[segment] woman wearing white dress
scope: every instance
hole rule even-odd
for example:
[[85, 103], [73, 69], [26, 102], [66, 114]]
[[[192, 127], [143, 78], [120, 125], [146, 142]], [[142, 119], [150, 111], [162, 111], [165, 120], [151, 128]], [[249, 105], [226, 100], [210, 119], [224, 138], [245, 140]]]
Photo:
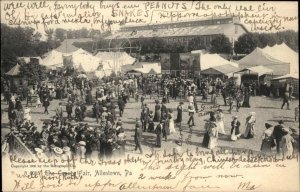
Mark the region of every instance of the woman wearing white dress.
[[24, 110], [24, 117], [23, 115], [24, 121], [32, 122], [31, 121], [31, 117], [30, 112], [31, 112], [30, 108], [26, 107]]
[[169, 127], [170, 133], [176, 133], [174, 119], [173, 114], [171, 109], [169, 112]]
[[217, 110], [218, 114], [217, 112], [217, 116], [216, 120], [217, 118], [218, 132], [225, 135], [226, 133], [225, 134], [224, 122], [225, 118], [224, 120], [224, 115], [221, 109], [219, 109]]

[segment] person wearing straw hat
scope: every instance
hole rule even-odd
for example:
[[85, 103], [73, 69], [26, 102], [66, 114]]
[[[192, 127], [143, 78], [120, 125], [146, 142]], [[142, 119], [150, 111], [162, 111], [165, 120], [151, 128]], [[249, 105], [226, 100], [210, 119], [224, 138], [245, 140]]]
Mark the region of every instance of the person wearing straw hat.
[[63, 150], [61, 148], [57, 147], [56, 147], [53, 149], [54, 153], [54, 158], [57, 159], [61, 159], [62, 153], [63, 155]]
[[290, 132], [289, 128], [284, 128], [282, 129], [283, 133], [283, 136], [280, 142], [280, 144], [282, 151], [283, 159], [287, 159], [285, 158], [289, 157], [293, 155], [293, 144], [295, 141], [291, 135], [290, 136]]
[[238, 122], [238, 116], [233, 116], [233, 121], [231, 123], [231, 140], [234, 141], [235, 141], [240, 138], [241, 134], [239, 129], [241, 124], [239, 120]]
[[64, 148], [63, 146], [63, 150], [62, 148], [63, 152], [62, 159], [67, 160], [72, 158], [72, 155], [71, 148], [67, 146], [65, 146]]
[[250, 112], [249, 116], [246, 118], [246, 122], [245, 124], [246, 128], [244, 133], [244, 137], [248, 139], [251, 138], [253, 138], [255, 134], [255, 130], [256, 116], [255, 118], [256, 114], [255, 112]]

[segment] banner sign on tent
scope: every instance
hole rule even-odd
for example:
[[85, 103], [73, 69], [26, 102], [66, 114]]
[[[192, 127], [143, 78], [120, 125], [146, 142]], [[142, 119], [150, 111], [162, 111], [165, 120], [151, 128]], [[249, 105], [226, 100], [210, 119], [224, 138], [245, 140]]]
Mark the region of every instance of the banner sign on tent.
[[190, 57], [190, 53], [180, 53], [180, 62], [181, 70], [192, 70], [191, 66]]
[[63, 55], [63, 65], [66, 67], [73, 67], [73, 60], [72, 55], [66, 56]]
[[191, 61], [192, 70], [195, 71], [200, 71], [201, 70], [200, 67], [200, 56], [198, 55], [192, 54], [191, 57], [190, 61]]
[[160, 54], [161, 60], [161, 70], [170, 70], [171, 65], [170, 58], [170, 54]]
[[170, 64], [171, 62], [170, 70], [181, 70], [180, 65], [179, 58], [180, 60], [179, 55], [179, 53], [171, 53], [170, 56]]

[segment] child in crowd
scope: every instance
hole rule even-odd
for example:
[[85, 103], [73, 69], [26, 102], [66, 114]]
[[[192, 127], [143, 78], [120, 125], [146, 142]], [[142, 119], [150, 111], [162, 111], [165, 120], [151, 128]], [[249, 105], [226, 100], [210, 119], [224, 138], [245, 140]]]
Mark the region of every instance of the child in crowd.
[[38, 108], [42, 106], [41, 103], [40, 97], [38, 95], [37, 98], [37, 106]]

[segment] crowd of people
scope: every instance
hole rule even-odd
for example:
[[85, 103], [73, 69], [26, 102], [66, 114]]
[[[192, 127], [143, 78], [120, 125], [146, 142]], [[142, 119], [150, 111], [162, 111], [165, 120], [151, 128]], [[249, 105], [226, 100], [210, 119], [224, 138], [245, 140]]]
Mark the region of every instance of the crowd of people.
[[[57, 80], [52, 87], [45, 83], [35, 84], [26, 97], [27, 103], [26, 108], [21, 103], [23, 96], [15, 96], [10, 93], [5, 93], [5, 98], [8, 102], [8, 114], [11, 133], [7, 135], [7, 142], [10, 150], [13, 150], [12, 142], [14, 136], [18, 137], [30, 151], [40, 157], [69, 158], [73, 157], [88, 158], [108, 158], [125, 155], [126, 134], [122, 124], [122, 117], [127, 104], [130, 98], [134, 98], [136, 102], [141, 102], [140, 116], [136, 118], [134, 139], [135, 149], [143, 154], [143, 132], [149, 132], [157, 135], [154, 144], [158, 148], [162, 147], [162, 141], [168, 142], [169, 135], [174, 134], [181, 135], [184, 109], [184, 101], [188, 102], [188, 118], [186, 122], [189, 128], [196, 126], [194, 118], [202, 109], [198, 107], [198, 102], [211, 103], [213, 107], [205, 124], [205, 134], [201, 145], [212, 150], [218, 146], [218, 138], [220, 134], [229, 137], [233, 142], [241, 138], [250, 139], [256, 136], [255, 130], [256, 112], [251, 112], [246, 119], [245, 131], [242, 135], [240, 128], [241, 124], [238, 116], [233, 116], [230, 134], [225, 132], [224, 124], [225, 120], [223, 111], [216, 98], [221, 96], [223, 101], [222, 105], [228, 106], [228, 111], [231, 115], [235, 103], [237, 113], [241, 107], [251, 108], [250, 98], [256, 95], [255, 83], [244, 83], [239, 87], [234, 80], [223, 81], [219, 79], [190, 79], [152, 76], [148, 77], [138, 76], [137, 77], [117, 78], [107, 79], [101, 82], [92, 82], [86, 78], [70, 77]], [[293, 147], [290, 147], [294, 141], [291, 135], [291, 130], [283, 126], [283, 122], [279, 122], [280, 126], [275, 126], [273, 131], [272, 125], [266, 123], [266, 130], [262, 138], [261, 152], [269, 153], [273, 147], [277, 146], [277, 152], [282, 151], [285, 156], [292, 154]], [[55, 115], [51, 121], [44, 123], [41, 132], [31, 118], [29, 103], [31, 104], [33, 95], [37, 95], [36, 101], [37, 107], [44, 106], [44, 114], [49, 114], [48, 108], [51, 104], [52, 99], [66, 100], [66, 102], [59, 102], [55, 109]], [[173, 111], [166, 106], [170, 99], [179, 100], [176, 119], [174, 118]], [[92, 106], [92, 116], [95, 120], [96, 126], [84, 122], [88, 106]], [[147, 96], [155, 101], [154, 109], [150, 109], [145, 100]], [[201, 101], [197, 101], [196, 96], [202, 95]], [[65, 111], [68, 116], [63, 116]]]

